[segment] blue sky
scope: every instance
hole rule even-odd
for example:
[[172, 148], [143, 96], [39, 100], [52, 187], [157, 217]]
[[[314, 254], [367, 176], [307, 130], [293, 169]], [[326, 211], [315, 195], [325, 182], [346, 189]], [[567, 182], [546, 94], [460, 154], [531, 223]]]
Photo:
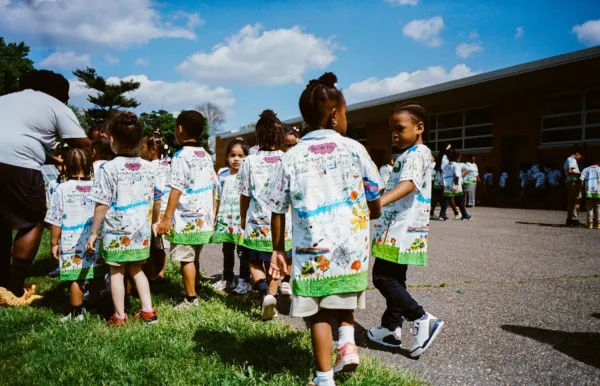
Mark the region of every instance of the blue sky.
[[[70, 79], [73, 68], [92, 65], [102, 76], [120, 78], [133, 77], [143, 85], [134, 96], [142, 103], [138, 112], [162, 108], [174, 112], [209, 100], [225, 108], [228, 118], [224, 129], [229, 130], [254, 121], [263, 109], [272, 108], [283, 120], [299, 116], [297, 101], [307, 81], [327, 71], [336, 72], [349, 104], [551, 56], [582, 49], [600, 44], [600, 6], [597, 1], [530, 0], [526, 1], [440, 1], [428, 0], [316, 1], [312, 0], [186, 1], [153, 2], [148, 0], [105, 0], [101, 2], [89, 0], [0, 0], [0, 35], [10, 41], [23, 40], [32, 47], [31, 57], [39, 68], [48, 68], [62, 73]], [[87, 91], [73, 79], [71, 91], [72, 103], [85, 107]]]

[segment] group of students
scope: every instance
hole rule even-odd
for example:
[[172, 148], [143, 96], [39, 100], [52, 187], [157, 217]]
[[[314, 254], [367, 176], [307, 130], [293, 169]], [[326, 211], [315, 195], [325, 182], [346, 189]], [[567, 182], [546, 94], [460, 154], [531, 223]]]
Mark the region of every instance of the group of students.
[[[60, 260], [60, 279], [71, 282], [71, 318], [81, 318], [85, 280], [90, 282], [89, 302], [93, 302], [101, 285], [95, 284], [110, 270], [110, 290], [115, 311], [107, 323], [118, 326], [127, 322], [124, 303], [126, 273], [135, 283], [142, 307], [134, 318], [151, 323], [159, 321], [151, 299], [149, 283], [143, 267], [150, 256], [159, 278], [164, 270], [163, 235], [170, 244], [170, 259], [180, 262], [186, 298], [177, 308], [189, 308], [198, 304], [195, 290], [200, 251], [206, 243], [223, 243], [224, 277], [214, 287], [230, 288], [239, 293], [250, 291], [250, 279], [261, 295], [261, 315], [264, 320], [276, 317], [277, 292], [282, 280], [281, 293], [292, 293], [291, 316], [309, 317], [317, 372], [313, 385], [334, 385], [333, 373], [354, 370], [360, 362], [354, 339], [354, 310], [365, 308], [370, 256], [374, 256], [373, 281], [388, 303], [380, 325], [367, 331], [370, 340], [389, 347], [400, 347], [403, 321], [411, 322], [414, 337], [409, 355], [417, 357], [430, 347], [444, 326], [443, 321], [426, 312], [407, 290], [406, 279], [408, 265], [426, 266], [434, 168], [430, 151], [422, 142], [427, 113], [418, 103], [404, 103], [391, 112], [389, 123], [393, 142], [403, 152], [395, 161], [385, 185], [364, 146], [347, 137], [346, 102], [334, 74], [328, 73], [308, 83], [298, 102], [307, 130], [302, 138], [280, 122], [275, 113], [266, 109], [255, 126], [258, 146], [252, 153], [241, 139], [235, 139], [227, 145], [228, 168], [215, 173], [210, 155], [198, 144], [206, 122], [197, 111], [183, 111], [176, 119], [175, 139], [182, 147], [169, 162], [161, 151], [162, 142], [145, 137], [135, 113], [120, 112], [109, 122], [106, 141], [114, 154], [112, 159], [77, 149], [70, 150], [64, 159], [66, 180], [54, 189], [46, 221], [52, 225], [52, 255]], [[454, 176], [457, 156], [451, 152], [447, 170], [446, 207], [450, 197], [461, 198], [463, 175]], [[233, 271], [236, 246], [240, 262], [240, 276], [236, 286]], [[338, 321], [338, 340], [333, 343], [332, 320]], [[331, 360], [332, 346], [337, 352], [334, 364]], [[460, 199], [464, 219], [469, 218]]]

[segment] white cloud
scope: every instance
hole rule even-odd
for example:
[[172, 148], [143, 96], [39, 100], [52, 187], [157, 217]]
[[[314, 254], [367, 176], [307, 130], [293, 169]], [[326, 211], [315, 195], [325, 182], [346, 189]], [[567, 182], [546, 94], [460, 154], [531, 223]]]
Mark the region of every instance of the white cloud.
[[144, 67], [148, 66], [149, 62], [148, 59], [142, 58], [137, 58], [134, 63], [139, 66], [143, 66]]
[[515, 39], [519, 39], [524, 35], [524, 31], [525, 32], [523, 27], [520, 26], [516, 28], [514, 36]]
[[104, 61], [110, 65], [113, 65], [119, 62], [119, 59], [115, 56], [109, 53], [108, 53], [104, 55]]
[[72, 51], [68, 51], [66, 52], [54, 52], [49, 56], [39, 63], [39, 66], [45, 67], [56, 68], [72, 68], [77, 67], [86, 66], [90, 64], [90, 55], [86, 54], [79, 55]]
[[600, 44], [600, 19], [596, 20], [589, 20], [584, 23], [580, 25], [577, 25], [572, 28], [572, 32], [576, 34], [579, 41], [584, 44], [588, 46], [594, 46]]
[[[133, 80], [140, 83], [140, 89], [127, 94], [138, 100], [141, 104], [137, 111], [149, 111], [162, 108], [168, 111], [175, 111], [183, 109], [189, 109], [202, 102], [208, 100], [224, 108], [232, 107], [235, 102], [232, 92], [228, 88], [218, 87], [213, 88], [191, 81], [168, 82], [148, 79], [147, 75], [142, 74], [140, 75], [131, 75], [123, 78], [111, 77], [107, 78], [107, 82], [111, 83], [115, 83], [121, 80]], [[73, 99], [72, 103], [83, 106], [89, 105], [85, 100], [91, 93], [82, 82], [74, 78], [69, 80], [70, 84], [70, 95]]]
[[304, 32], [298, 25], [289, 29], [264, 30], [260, 24], [244, 26], [238, 33], [227, 39], [224, 43], [214, 46], [210, 53], [202, 52], [194, 53], [178, 66], [178, 70], [182, 73], [195, 78], [215, 80], [222, 82], [253, 85], [274, 85], [290, 83], [302, 83], [304, 73], [311, 69], [324, 69], [335, 60], [334, 50], [338, 48], [334, 43], [332, 37], [326, 40]]
[[469, 35], [469, 38], [472, 40], [477, 40], [479, 37], [479, 35], [477, 31], [471, 31]]
[[429, 19], [414, 20], [405, 25], [403, 32], [404, 35], [418, 42], [423, 43], [431, 47], [437, 47], [441, 45], [442, 41], [439, 35], [441, 31], [444, 27], [444, 23], [442, 17], [436, 16]]
[[204, 22], [197, 13], [192, 14], [188, 15], [188, 21], [186, 25], [191, 30], [193, 30], [204, 23]]
[[465, 59], [469, 57], [472, 53], [484, 51], [484, 47], [481, 44], [477, 43], [462, 43], [456, 46], [456, 55], [461, 58]]
[[26, 1], [8, 0], [0, 0], [0, 24], [6, 30], [18, 33], [28, 41], [46, 46], [63, 47], [73, 50], [84, 47], [95, 46], [109, 46], [113, 48], [123, 48], [136, 44], [143, 44], [157, 38], [177, 38], [194, 39], [197, 35], [188, 27], [199, 22], [199, 16], [190, 15], [187, 21], [188, 26], [176, 26], [166, 22], [154, 5], [153, 0], [129, 0], [125, 1], [115, 0], [30, 0]]
[[429, 67], [423, 70], [418, 70], [411, 73], [407, 72], [402, 72], [395, 76], [381, 79], [372, 77], [365, 80], [353, 83], [343, 91], [347, 100], [352, 103], [395, 94], [429, 86], [470, 76], [478, 74], [464, 64], [458, 64], [448, 71], [443, 66], [437, 66]]
[[408, 5], [415, 6], [418, 4], [419, 0], [384, 0], [388, 3], [394, 5]]

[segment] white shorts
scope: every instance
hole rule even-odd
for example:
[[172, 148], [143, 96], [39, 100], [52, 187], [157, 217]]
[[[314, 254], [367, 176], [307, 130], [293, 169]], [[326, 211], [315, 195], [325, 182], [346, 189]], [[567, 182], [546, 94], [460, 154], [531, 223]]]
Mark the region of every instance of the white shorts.
[[345, 310], [366, 309], [366, 291], [359, 292], [331, 295], [323, 297], [306, 297], [293, 295], [292, 299], [290, 316], [294, 317], [308, 317], [317, 314], [320, 309]]
[[201, 251], [202, 251], [203, 245], [183, 245], [171, 243], [170, 248], [170, 256], [173, 261], [184, 262], [193, 262], [199, 259]]

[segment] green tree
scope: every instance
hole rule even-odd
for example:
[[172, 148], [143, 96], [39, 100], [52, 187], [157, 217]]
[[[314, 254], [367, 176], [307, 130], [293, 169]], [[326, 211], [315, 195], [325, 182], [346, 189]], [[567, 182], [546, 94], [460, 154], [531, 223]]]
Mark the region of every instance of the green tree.
[[88, 130], [89, 132], [90, 127], [85, 115], [85, 111], [83, 109], [73, 105], [69, 104], [68, 107], [73, 111], [79, 122], [81, 126], [87, 134]]
[[94, 68], [87, 67], [84, 69], [76, 69], [73, 73], [78, 79], [86, 85], [86, 87], [97, 92], [93, 95], [89, 95], [87, 99], [95, 106], [85, 111], [87, 121], [91, 125], [99, 126], [112, 116], [114, 112], [126, 109], [132, 109], [137, 107], [141, 104], [137, 100], [131, 97], [128, 97], [124, 94], [137, 90], [140, 86], [139, 82], [122, 80], [117, 83], [108, 83], [105, 78], [97, 74]]
[[24, 73], [34, 70], [33, 61], [27, 57], [29, 53], [30, 49], [24, 42], [18, 44], [14, 43], [10, 43], [6, 44], [3, 37], [0, 37], [0, 95], [4, 95], [18, 90], [19, 78]]
[[172, 151], [178, 147], [175, 138], [175, 126], [176, 118], [170, 113], [164, 110], [159, 110], [157, 111], [152, 111], [149, 113], [144, 113], [140, 114], [140, 121], [144, 128], [144, 134], [151, 134], [158, 130], [168, 143]]

